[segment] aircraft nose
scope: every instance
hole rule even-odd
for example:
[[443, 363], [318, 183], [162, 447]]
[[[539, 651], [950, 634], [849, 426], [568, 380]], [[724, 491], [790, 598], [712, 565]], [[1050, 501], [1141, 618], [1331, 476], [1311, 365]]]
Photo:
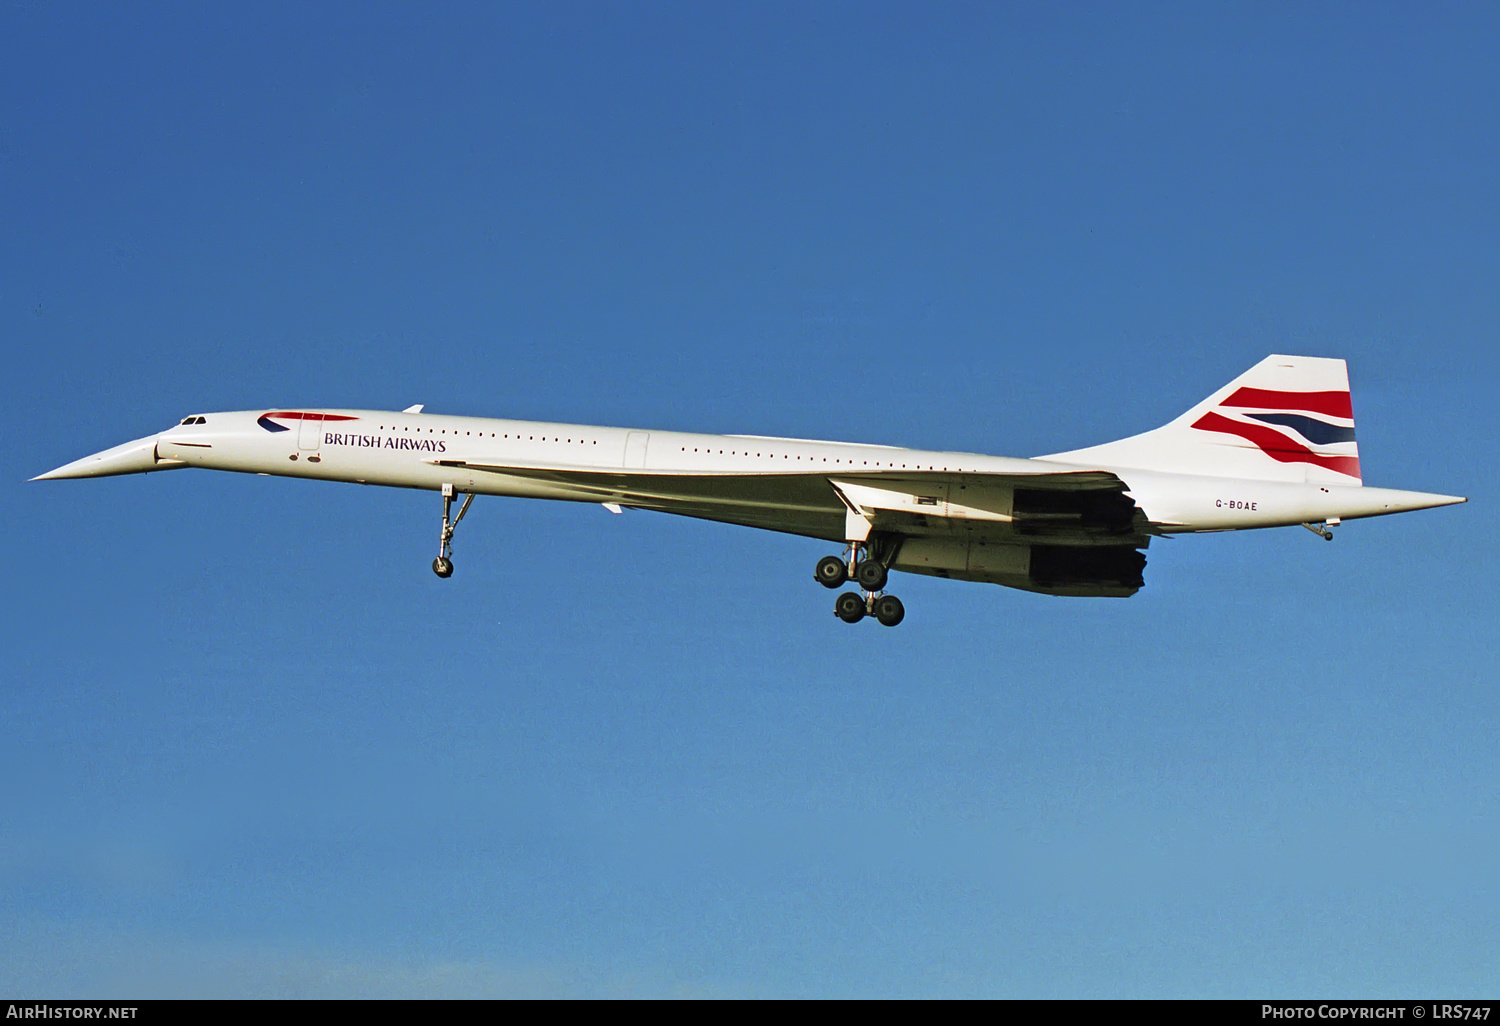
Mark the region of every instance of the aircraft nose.
[[158, 460], [156, 451], [158, 436], [153, 435], [117, 446], [72, 462], [31, 479], [32, 481], [71, 478], [98, 477], [147, 472], [184, 466], [180, 460]]

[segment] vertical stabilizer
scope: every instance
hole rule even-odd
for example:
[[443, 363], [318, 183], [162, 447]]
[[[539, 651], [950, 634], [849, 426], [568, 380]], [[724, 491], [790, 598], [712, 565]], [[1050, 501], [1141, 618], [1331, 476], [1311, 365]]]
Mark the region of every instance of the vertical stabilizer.
[[1116, 467], [1245, 479], [1359, 485], [1361, 480], [1346, 363], [1340, 359], [1271, 355], [1169, 424], [1146, 433], [1092, 447], [1040, 458], [1104, 468]]

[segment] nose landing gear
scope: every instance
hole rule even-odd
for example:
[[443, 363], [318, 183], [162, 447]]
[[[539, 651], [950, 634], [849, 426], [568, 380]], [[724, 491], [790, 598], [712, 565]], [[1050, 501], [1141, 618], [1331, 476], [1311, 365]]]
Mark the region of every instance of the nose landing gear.
[[433, 572], [440, 578], [451, 578], [454, 568], [451, 558], [451, 542], [458, 522], [462, 520], [474, 498], [474, 494], [470, 493], [465, 496], [457, 516], [450, 519], [452, 503], [457, 493], [453, 485], [445, 483], [442, 487], [443, 505], [443, 513], [439, 554], [432, 564]]
[[[835, 601], [835, 615], [846, 623], [857, 623], [867, 615], [875, 617], [883, 626], [894, 627], [904, 619], [904, 606], [896, 596], [881, 593], [888, 580], [888, 567], [886, 562], [868, 552], [866, 542], [851, 542], [847, 551], [849, 563], [836, 556], [826, 556], [819, 560], [814, 571], [814, 580], [832, 590], [851, 580], [859, 585], [863, 592], [845, 591]], [[888, 547], [887, 559], [894, 557], [894, 547]]]

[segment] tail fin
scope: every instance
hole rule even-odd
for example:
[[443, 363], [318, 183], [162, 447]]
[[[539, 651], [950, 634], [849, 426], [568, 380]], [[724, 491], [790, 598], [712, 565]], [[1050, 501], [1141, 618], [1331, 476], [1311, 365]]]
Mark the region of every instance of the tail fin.
[[1040, 458], [1071, 463], [1247, 479], [1359, 485], [1361, 480], [1346, 363], [1340, 359], [1271, 355], [1166, 426], [1138, 435], [1097, 446]]

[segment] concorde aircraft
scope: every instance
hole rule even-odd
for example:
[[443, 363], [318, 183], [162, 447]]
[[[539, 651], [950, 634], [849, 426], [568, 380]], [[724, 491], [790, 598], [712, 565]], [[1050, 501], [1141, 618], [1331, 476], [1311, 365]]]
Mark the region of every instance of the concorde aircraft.
[[706, 435], [426, 414], [420, 404], [399, 412], [333, 409], [280, 409], [194, 414], [167, 430], [66, 464], [33, 480], [97, 477], [191, 467], [434, 490], [442, 494], [441, 548], [431, 567], [440, 578], [450, 577], [453, 533], [477, 494], [600, 503], [616, 514], [626, 508], [658, 511], [818, 538], [845, 547], [817, 562], [813, 579], [830, 589], [856, 584], [837, 596], [834, 612], [849, 624], [870, 616], [890, 627], [905, 617], [901, 600], [884, 590], [891, 570], [990, 583], [1056, 596], [1130, 596], [1143, 586], [1144, 552], [1154, 536], [1300, 525], [1329, 540], [1340, 521], [1465, 502], [1465, 498], [1363, 486], [1344, 360], [1272, 355], [1164, 427], [1102, 445], [1028, 459], [751, 435]]

